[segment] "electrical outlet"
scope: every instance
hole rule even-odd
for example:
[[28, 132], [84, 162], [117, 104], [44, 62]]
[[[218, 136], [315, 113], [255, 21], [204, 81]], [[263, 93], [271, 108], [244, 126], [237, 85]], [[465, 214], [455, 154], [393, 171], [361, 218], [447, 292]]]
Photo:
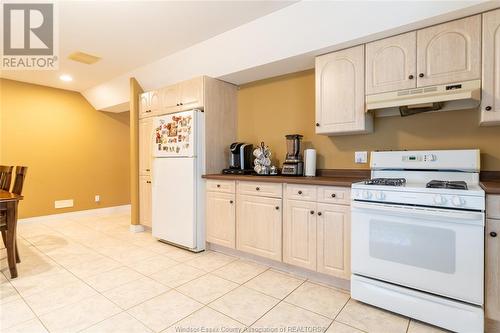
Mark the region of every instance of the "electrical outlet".
[[95, 195], [95, 202], [100, 202], [100, 195]]
[[356, 164], [360, 164], [367, 163], [368, 154], [367, 151], [361, 151], [359, 152], [355, 152], [355, 162]]
[[70, 199], [66, 200], [58, 200], [54, 202], [54, 208], [58, 209], [59, 208], [64, 208], [73, 207], [74, 205], [73, 199]]

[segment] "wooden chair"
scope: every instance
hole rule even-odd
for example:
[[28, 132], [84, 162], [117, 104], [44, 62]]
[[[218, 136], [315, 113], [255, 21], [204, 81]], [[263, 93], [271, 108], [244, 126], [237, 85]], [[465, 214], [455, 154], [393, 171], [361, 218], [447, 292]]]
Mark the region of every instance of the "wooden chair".
[[[8, 230], [7, 225], [7, 210], [0, 210], [0, 229], [2, 236], [3, 241], [8, 252], [14, 250], [15, 250], [15, 254], [16, 262], [20, 264], [20, 258], [18, 250], [16, 237], [14, 237], [14, 247], [12, 244], [8, 244], [7, 232], [12, 232], [16, 235], [16, 230]], [[13, 187], [11, 192], [20, 195], [22, 194], [23, 186], [27, 171], [27, 167], [23, 166], [16, 166], [16, 173]], [[17, 226], [17, 223], [14, 225]]]
[[9, 191], [10, 187], [12, 174], [13, 166], [6, 166], [0, 165], [0, 190], [2, 190]]

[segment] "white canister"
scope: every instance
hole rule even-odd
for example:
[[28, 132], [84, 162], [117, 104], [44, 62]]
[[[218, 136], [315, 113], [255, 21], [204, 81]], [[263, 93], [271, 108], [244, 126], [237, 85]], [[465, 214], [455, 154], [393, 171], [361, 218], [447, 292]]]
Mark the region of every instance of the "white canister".
[[305, 176], [316, 176], [316, 150], [314, 149], [305, 149], [304, 152], [304, 160], [305, 164], [304, 173]]

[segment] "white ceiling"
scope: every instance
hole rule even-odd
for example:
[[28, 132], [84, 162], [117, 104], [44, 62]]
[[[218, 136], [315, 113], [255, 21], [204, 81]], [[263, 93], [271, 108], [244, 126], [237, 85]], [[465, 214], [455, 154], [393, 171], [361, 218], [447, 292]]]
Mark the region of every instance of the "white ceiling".
[[[147, 64], [239, 26], [292, 4], [292, 1], [121, 1], [59, 1], [58, 5], [59, 15], [59, 33], [60, 63], [58, 71], [2, 71], [1, 77], [60, 88], [79, 91], [83, 91], [136, 68]], [[102, 57], [101, 61], [92, 65], [87, 65], [68, 60], [67, 56], [76, 51], [81, 51]], [[73, 75], [73, 82], [63, 82], [58, 78], [63, 73]]]

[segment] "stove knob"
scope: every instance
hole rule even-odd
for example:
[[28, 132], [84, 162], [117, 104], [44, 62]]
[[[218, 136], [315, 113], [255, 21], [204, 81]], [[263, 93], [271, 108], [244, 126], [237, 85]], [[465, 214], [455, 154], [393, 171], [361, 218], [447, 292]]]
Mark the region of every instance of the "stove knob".
[[434, 202], [439, 205], [445, 204], [447, 200], [446, 199], [446, 198], [438, 194], [434, 196]]
[[372, 193], [369, 191], [365, 191], [367, 190], [363, 191], [363, 199], [370, 199], [372, 197]]
[[459, 207], [464, 205], [465, 204], [465, 200], [462, 198], [458, 196], [454, 196], [452, 199], [452, 204], [455, 206]]
[[377, 192], [375, 195], [376, 199], [382, 201], [383, 199], [384, 201], [386, 196], [384, 192]]

